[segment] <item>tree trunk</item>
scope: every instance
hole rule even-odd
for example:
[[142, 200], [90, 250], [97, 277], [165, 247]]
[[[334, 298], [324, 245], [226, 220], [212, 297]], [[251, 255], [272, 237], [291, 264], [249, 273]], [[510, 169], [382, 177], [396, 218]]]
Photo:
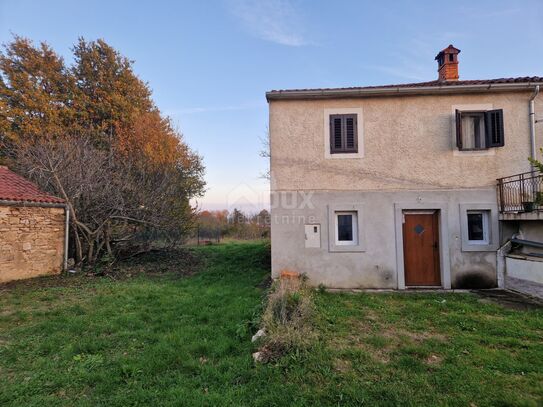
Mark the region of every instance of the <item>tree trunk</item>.
[[81, 242], [79, 235], [77, 231], [77, 226], [72, 217], [72, 221], [71, 230], [73, 234], [76, 248], [75, 253], [75, 261], [77, 265], [80, 265], [83, 259], [82, 247]]
[[88, 243], [87, 258], [89, 265], [93, 265], [94, 263], [93, 252], [94, 254], [94, 241], [93, 239], [89, 239]]

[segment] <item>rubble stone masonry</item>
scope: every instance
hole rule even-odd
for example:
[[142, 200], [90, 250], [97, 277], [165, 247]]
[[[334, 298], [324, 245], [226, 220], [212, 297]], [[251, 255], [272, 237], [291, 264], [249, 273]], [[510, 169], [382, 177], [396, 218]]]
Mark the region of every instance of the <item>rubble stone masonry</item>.
[[42, 275], [57, 274], [61, 272], [63, 263], [65, 224], [65, 213], [63, 208], [30, 206], [26, 207], [8, 206], [0, 206], [0, 283], [13, 280], [24, 279]]

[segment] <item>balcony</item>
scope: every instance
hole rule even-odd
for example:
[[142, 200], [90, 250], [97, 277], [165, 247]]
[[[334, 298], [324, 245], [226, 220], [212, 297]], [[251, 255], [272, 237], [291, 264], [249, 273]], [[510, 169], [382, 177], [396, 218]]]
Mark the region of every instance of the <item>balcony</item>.
[[500, 219], [505, 220], [543, 220], [543, 173], [536, 171], [532, 171], [498, 179], [498, 201], [500, 213]]

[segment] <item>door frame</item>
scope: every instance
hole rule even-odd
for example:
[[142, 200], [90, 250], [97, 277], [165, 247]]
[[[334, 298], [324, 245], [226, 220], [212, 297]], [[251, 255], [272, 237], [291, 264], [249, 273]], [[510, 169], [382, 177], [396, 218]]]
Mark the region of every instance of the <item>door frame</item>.
[[439, 237], [440, 273], [441, 281], [441, 287], [447, 289], [451, 289], [450, 262], [449, 254], [448, 209], [448, 204], [443, 202], [437, 203], [430, 202], [426, 203], [394, 203], [395, 217], [396, 247], [397, 281], [397, 288], [401, 290], [406, 289], [405, 280], [404, 255], [403, 248], [403, 211], [431, 210], [436, 210], [438, 213]]

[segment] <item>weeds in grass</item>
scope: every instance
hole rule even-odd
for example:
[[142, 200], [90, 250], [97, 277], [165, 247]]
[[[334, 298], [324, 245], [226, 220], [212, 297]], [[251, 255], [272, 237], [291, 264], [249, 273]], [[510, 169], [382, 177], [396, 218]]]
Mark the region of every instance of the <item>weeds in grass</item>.
[[204, 266], [202, 257], [198, 253], [193, 250], [187, 249], [180, 249], [158, 250], [158, 249], [142, 253], [125, 260], [118, 262], [112, 267], [104, 267], [100, 270], [95, 271], [103, 274], [107, 274], [116, 278], [125, 278], [143, 274], [152, 275], [162, 275], [169, 274], [180, 277], [192, 275]]
[[282, 279], [274, 283], [270, 291], [267, 304], [262, 317], [262, 324], [266, 334], [263, 345], [260, 351], [264, 362], [274, 360], [294, 350], [303, 350], [309, 348], [315, 336], [313, 328], [313, 320], [315, 312], [313, 297], [313, 291], [308, 287], [304, 278], [297, 279]]
[[255, 306], [253, 310], [250, 318], [239, 323], [236, 327], [236, 334], [238, 338], [243, 339], [247, 338], [247, 336], [252, 335], [257, 332], [261, 325], [262, 319], [262, 315], [264, 308], [264, 301]]

